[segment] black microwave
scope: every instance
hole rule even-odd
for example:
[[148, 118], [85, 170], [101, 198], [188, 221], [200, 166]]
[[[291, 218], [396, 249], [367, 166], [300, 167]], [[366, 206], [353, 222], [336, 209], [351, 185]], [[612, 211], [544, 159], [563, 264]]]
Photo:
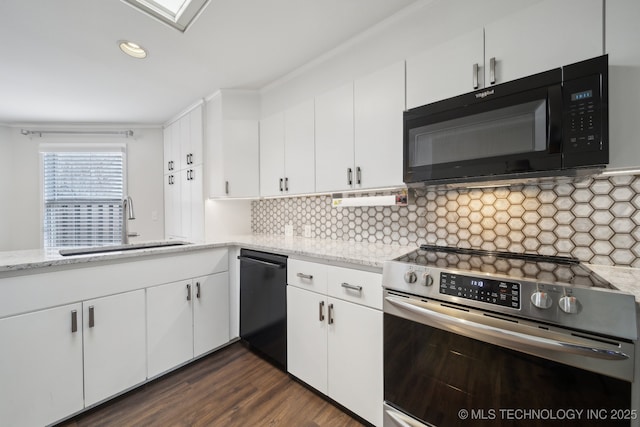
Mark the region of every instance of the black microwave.
[[590, 175], [602, 170], [609, 163], [608, 124], [608, 56], [605, 55], [412, 109], [404, 112], [404, 181], [408, 186], [439, 184], [464, 184], [489, 181], [524, 180], [550, 177]]

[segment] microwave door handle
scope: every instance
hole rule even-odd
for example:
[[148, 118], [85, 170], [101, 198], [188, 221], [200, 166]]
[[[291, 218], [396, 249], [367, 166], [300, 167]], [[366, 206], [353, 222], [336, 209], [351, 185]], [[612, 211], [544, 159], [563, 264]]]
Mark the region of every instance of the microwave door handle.
[[562, 150], [562, 93], [560, 85], [550, 86], [548, 90], [547, 108], [548, 116], [547, 131], [548, 151], [550, 153], [560, 153]]
[[513, 330], [509, 330], [455, 317], [432, 310], [416, 302], [408, 301], [404, 298], [388, 296], [384, 299], [397, 308], [406, 310], [419, 316], [429, 325], [443, 329], [450, 332], [457, 333], [464, 331], [479, 339], [486, 337], [495, 339], [510, 347], [526, 351], [527, 348], [534, 348], [550, 350], [606, 360], [624, 360], [629, 359], [628, 355], [620, 351], [598, 348], [587, 345], [560, 341], [554, 339], [531, 335]]

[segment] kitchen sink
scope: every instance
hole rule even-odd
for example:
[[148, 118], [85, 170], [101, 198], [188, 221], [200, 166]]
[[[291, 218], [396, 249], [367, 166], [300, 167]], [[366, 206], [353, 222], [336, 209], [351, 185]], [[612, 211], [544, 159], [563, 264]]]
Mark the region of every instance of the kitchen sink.
[[63, 256], [81, 255], [90, 254], [98, 254], [112, 252], [127, 251], [141, 249], [146, 249], [168, 247], [186, 245], [190, 242], [178, 241], [167, 241], [165, 242], [151, 242], [109, 246], [87, 247], [81, 248], [65, 249], [59, 250], [59, 254]]

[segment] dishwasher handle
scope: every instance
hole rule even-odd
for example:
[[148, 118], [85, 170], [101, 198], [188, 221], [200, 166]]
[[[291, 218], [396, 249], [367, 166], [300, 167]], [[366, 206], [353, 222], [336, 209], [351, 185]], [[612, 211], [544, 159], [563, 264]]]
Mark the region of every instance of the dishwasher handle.
[[242, 255], [237, 257], [240, 261], [244, 261], [248, 262], [255, 263], [266, 266], [272, 268], [281, 269], [286, 267], [286, 264], [272, 262], [270, 261], [244, 256], [243, 257]]

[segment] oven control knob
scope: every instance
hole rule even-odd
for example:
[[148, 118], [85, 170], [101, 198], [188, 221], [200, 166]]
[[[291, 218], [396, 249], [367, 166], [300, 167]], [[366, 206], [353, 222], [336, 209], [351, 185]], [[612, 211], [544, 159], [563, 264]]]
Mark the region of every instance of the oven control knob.
[[560, 309], [564, 312], [568, 314], [576, 314], [578, 311], [578, 302], [577, 298], [573, 296], [566, 295], [561, 297], [558, 302]]
[[548, 293], [543, 291], [537, 291], [531, 295], [531, 301], [533, 305], [537, 307], [542, 309], [546, 309], [550, 308], [552, 304], [552, 300]]
[[425, 272], [422, 276], [422, 283], [423, 285], [428, 287], [433, 285], [433, 278], [429, 273]]
[[416, 282], [417, 280], [417, 276], [415, 272], [413, 271], [409, 271], [405, 273], [404, 278], [405, 282], [411, 284]]

